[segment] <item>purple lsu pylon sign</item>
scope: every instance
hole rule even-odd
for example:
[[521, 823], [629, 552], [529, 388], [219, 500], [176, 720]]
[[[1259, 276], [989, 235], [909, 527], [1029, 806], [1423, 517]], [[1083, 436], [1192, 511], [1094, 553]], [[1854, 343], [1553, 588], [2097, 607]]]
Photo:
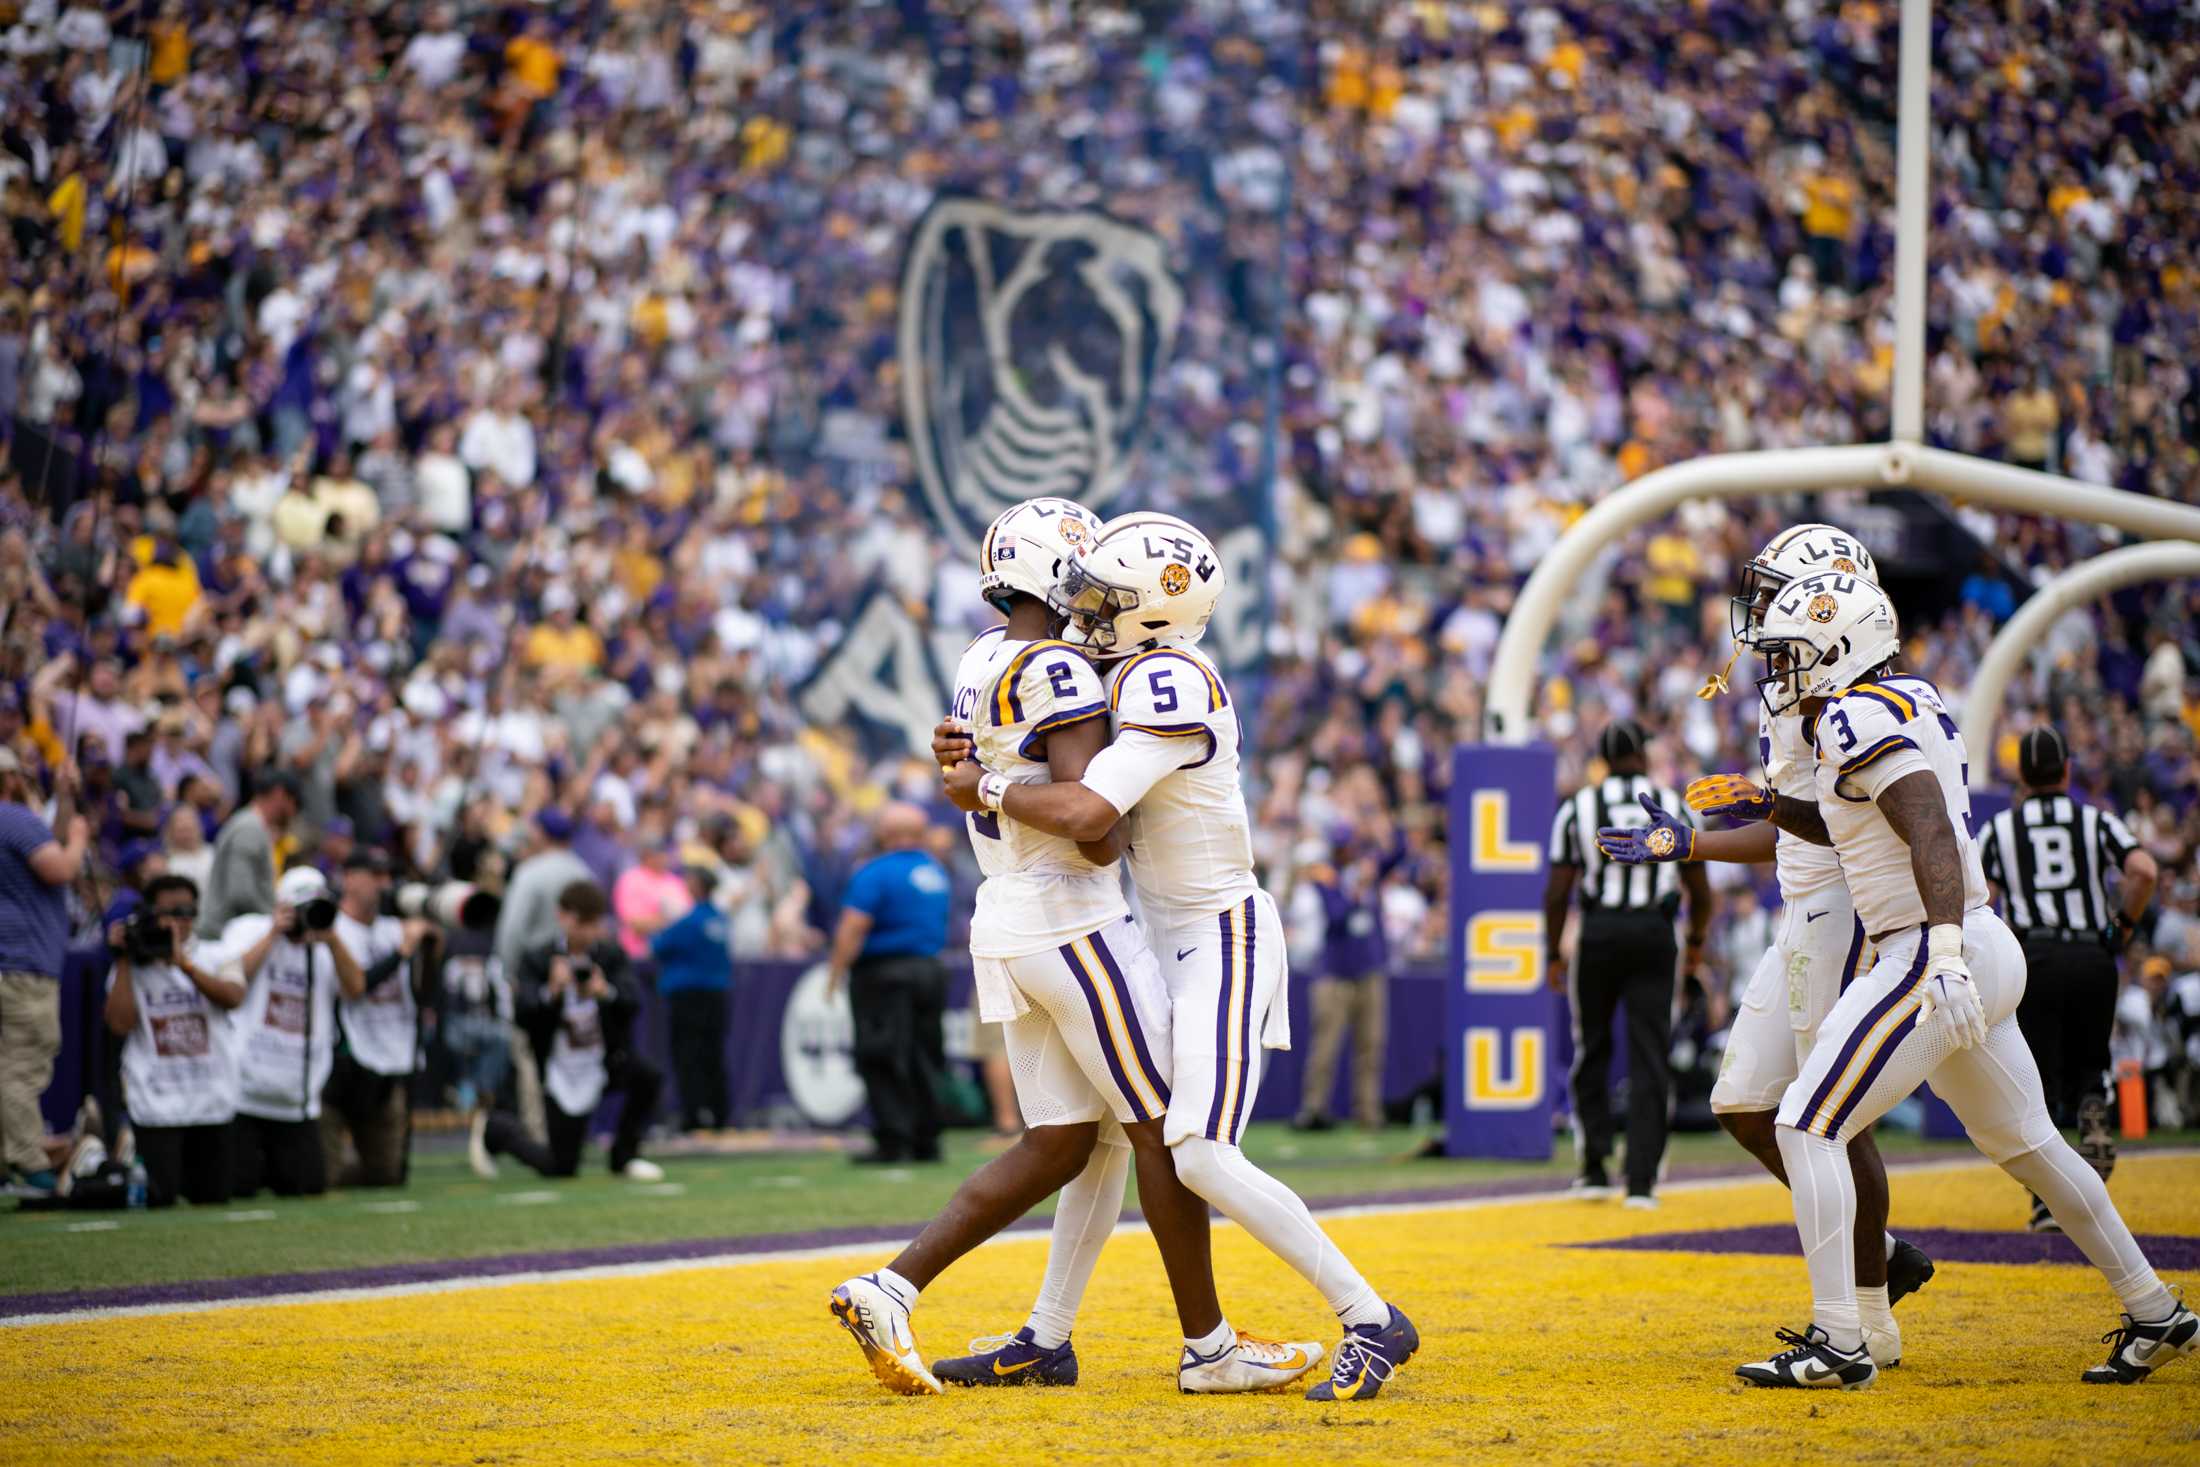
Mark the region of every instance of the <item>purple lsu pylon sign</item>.
[[1559, 1007], [1546, 979], [1542, 906], [1548, 833], [1555, 800], [1555, 754], [1549, 747], [1472, 745], [1454, 749], [1449, 817], [1451, 865], [1450, 992], [1447, 1007], [1446, 1152], [1453, 1156], [1547, 1159], [1552, 1155], [1553, 1035]]

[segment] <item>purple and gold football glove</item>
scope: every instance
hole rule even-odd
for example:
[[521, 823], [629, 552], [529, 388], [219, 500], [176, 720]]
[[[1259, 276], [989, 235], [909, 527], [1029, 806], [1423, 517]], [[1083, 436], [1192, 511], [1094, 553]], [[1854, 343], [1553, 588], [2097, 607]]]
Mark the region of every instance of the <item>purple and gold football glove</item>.
[[1692, 854], [1696, 832], [1693, 828], [1664, 810], [1650, 795], [1639, 796], [1642, 805], [1651, 817], [1651, 824], [1643, 827], [1602, 827], [1596, 834], [1597, 846], [1608, 858], [1629, 865], [1686, 861]]
[[1698, 778], [1687, 787], [1684, 797], [1689, 808], [1701, 814], [1719, 816], [1742, 821], [1764, 821], [1770, 819], [1774, 808], [1774, 797], [1772, 792], [1739, 775], [1717, 774]]

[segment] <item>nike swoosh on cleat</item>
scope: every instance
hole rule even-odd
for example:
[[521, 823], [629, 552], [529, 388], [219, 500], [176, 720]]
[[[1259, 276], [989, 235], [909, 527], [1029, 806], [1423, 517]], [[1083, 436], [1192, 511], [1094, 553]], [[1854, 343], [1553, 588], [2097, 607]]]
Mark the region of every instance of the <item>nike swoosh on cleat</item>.
[[1818, 1362], [1812, 1361], [1804, 1364], [1800, 1373], [1800, 1379], [1807, 1383], [1816, 1383], [1833, 1377], [1837, 1372], [1827, 1368]]
[[1281, 1373], [1295, 1375], [1304, 1372], [1314, 1362], [1303, 1350], [1294, 1350], [1290, 1359], [1272, 1363], [1268, 1362], [1252, 1361], [1246, 1362]]
[[1180, 962], [1197, 950], [1196, 947], [1191, 949], [1184, 949], [1176, 952], [1175, 959]]
[[993, 1374], [998, 1377], [1009, 1377], [1040, 1363], [1040, 1357], [1033, 1358], [1013, 1365], [1005, 1365], [997, 1359], [992, 1364]]
[[1806, 914], [1806, 925], [1828, 914], [1824, 911]]

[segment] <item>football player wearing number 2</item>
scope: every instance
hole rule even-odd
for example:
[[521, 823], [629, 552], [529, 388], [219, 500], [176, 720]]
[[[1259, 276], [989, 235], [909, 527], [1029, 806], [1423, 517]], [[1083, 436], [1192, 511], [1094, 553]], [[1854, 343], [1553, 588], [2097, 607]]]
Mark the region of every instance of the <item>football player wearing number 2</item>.
[[1062, 635], [1103, 666], [1113, 741], [1093, 757], [1079, 778], [1031, 782], [988, 767], [982, 737], [975, 762], [962, 762], [951, 738], [938, 743], [949, 795], [959, 807], [1078, 842], [1099, 839], [1127, 818], [1129, 872], [1171, 997], [1173, 1078], [1165, 1131], [1178, 1178], [1305, 1276], [1336, 1311], [1345, 1329], [1329, 1375], [1307, 1393], [1318, 1401], [1372, 1398], [1418, 1347], [1418, 1334], [1405, 1315], [1381, 1299], [1322, 1230], [1300, 1198], [1248, 1161], [1238, 1146], [1262, 1075], [1262, 1050], [1289, 1045], [1282, 924], [1273, 902], [1254, 879], [1248, 816], [1239, 779], [1238, 722], [1222, 677], [1196, 645], [1225, 586], [1220, 559], [1204, 535], [1181, 519], [1134, 512], [1110, 521], [1091, 545], [1069, 560], [1052, 596], [1067, 620]]
[[2099, 1178], [2049, 1120], [2038, 1070], [2014, 1017], [2027, 980], [2025, 960], [2013, 934], [1991, 909], [1971, 826], [1966, 752], [1955, 723], [1929, 682], [1885, 677], [1900, 645], [1893, 605], [1871, 581], [1839, 572], [1811, 575], [1782, 586], [1744, 639], [1766, 665], [1758, 686], [1770, 714], [1801, 713], [1814, 747], [1815, 800], [1762, 790], [1738, 776], [1714, 776], [1725, 794], [1704, 800], [1705, 812], [1761, 821], [1835, 853], [1877, 960], [1840, 995], [1777, 1112], [1777, 1141], [1788, 1177], [1813, 1294], [1813, 1319], [1805, 1332], [1779, 1331], [1789, 1348], [1735, 1372], [1755, 1385], [1855, 1389], [1872, 1385], [1878, 1372], [1865, 1346], [1854, 1283], [1855, 1186], [1846, 1151], [1848, 1141], [1927, 1079], [1957, 1114], [1975, 1146], [2043, 1200], [2121, 1299], [2126, 1312], [2107, 1361], [2082, 1373], [2088, 1383], [2134, 1383], [2200, 1344], [2200, 1320], [2173, 1296], [2146, 1260]]
[[[1143, 932], [1131, 919], [1114, 866], [1120, 834], [1103, 829], [1081, 844], [979, 812], [969, 817], [970, 836], [983, 873], [970, 937], [980, 1019], [1001, 1023], [1026, 1130], [1016, 1145], [971, 1176], [945, 1208], [886, 1268], [849, 1279], [835, 1290], [830, 1306], [884, 1384], [902, 1394], [939, 1394], [942, 1384], [1074, 1386], [1079, 1368], [1069, 1337], [1081, 1295], [1122, 1208], [1126, 1176], [1135, 1155], [1146, 1217], [1161, 1252], [1188, 1345], [1178, 1384], [1191, 1392], [1231, 1392], [1287, 1386], [1321, 1360], [1323, 1346], [1239, 1336], [1224, 1320], [1212, 1283], [1206, 1205], [1178, 1182], [1163, 1132], [1171, 1081], [1168, 994]], [[1059, 620], [1046, 601], [1061, 563], [1101, 529], [1097, 520], [1073, 501], [1046, 497], [1015, 505], [991, 525], [980, 550], [981, 592], [1008, 620], [975, 640], [959, 665], [955, 713], [978, 730], [979, 753], [1018, 780], [1076, 779], [1108, 738], [1107, 706], [1099, 677], [1078, 650], [1052, 636]], [[1050, 1266], [1031, 1320], [1016, 1334], [975, 1341], [972, 1355], [925, 1366], [909, 1321], [919, 1293], [946, 1267], [1058, 1189]]]

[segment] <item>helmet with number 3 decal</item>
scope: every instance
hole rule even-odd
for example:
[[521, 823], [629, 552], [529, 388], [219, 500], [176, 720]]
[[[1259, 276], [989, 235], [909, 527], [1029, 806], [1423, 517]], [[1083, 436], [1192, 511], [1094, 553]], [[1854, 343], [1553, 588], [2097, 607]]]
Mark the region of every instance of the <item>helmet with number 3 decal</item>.
[[1133, 512], [1108, 521], [1090, 547], [1068, 560], [1050, 598], [1054, 608], [1068, 618], [1061, 636], [1097, 660], [1121, 659], [1163, 643], [1197, 643], [1227, 583], [1220, 556], [1204, 534], [1183, 520], [1161, 513]]
[[980, 590], [985, 602], [1007, 615], [1011, 597], [1019, 593], [1046, 602], [1067, 560], [1097, 537], [1102, 527], [1099, 518], [1077, 502], [1056, 496], [1025, 500], [995, 517], [980, 546]]
[[1777, 716], [1810, 699], [1837, 696], [1894, 657], [1900, 650], [1899, 626], [1890, 600], [1876, 585], [1855, 575], [1828, 572], [1791, 581], [1782, 586], [1743, 641], [1765, 661], [1765, 675], [1756, 682], [1768, 710]]

